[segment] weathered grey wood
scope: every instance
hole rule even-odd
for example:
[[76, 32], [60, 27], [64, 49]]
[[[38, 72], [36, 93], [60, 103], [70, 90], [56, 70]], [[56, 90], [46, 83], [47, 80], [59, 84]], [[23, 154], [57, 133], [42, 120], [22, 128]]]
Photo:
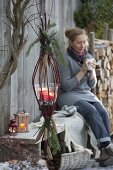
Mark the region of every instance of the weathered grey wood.
[[90, 32], [89, 38], [90, 40], [89, 46], [90, 48], [90, 52], [93, 56], [95, 59], [95, 50], [94, 52], [95, 46], [95, 33], [94, 32]]
[[17, 112], [18, 108], [18, 100], [17, 99], [18, 93], [17, 89], [18, 89], [17, 74], [17, 69], [15, 72], [11, 77], [11, 103], [10, 114], [12, 118], [13, 116], [13, 114]]
[[[35, 45], [35, 47], [31, 50], [30, 54], [26, 59], [26, 50], [28, 46], [36, 37], [36, 36], [30, 25], [26, 27], [26, 34], [29, 38], [28, 44], [27, 44], [25, 49], [22, 51], [20, 56], [18, 60], [18, 67], [16, 71], [11, 77], [11, 110], [10, 107], [10, 83], [5, 86], [0, 92], [0, 113], [1, 117], [0, 122], [0, 130], [1, 130], [0, 134], [3, 134], [5, 130], [8, 126], [10, 116], [11, 117], [13, 117], [13, 113], [14, 113], [21, 109], [24, 109], [25, 111], [30, 113], [30, 121], [35, 121], [39, 120], [40, 114], [36, 100], [32, 89], [32, 85], [31, 81], [33, 70], [39, 55], [39, 50], [40, 46], [39, 45]], [[58, 31], [58, 35], [59, 43], [61, 46], [62, 51], [64, 51], [66, 47], [66, 39], [64, 33], [65, 29], [69, 27], [73, 27], [74, 26], [73, 15], [73, 11], [75, 10], [79, 3], [79, 1], [71, 0], [73, 1], [67, 0], [61, 0], [63, 1], [57, 0], [53, 1], [49, 0], [47, 1], [46, 2], [46, 10], [49, 14], [51, 7], [53, 8], [52, 11], [50, 19], [56, 22], [56, 31]], [[0, 30], [0, 39], [3, 41], [0, 41], [1, 45], [2, 45], [8, 41], [10, 35], [9, 28], [0, 20], [1, 25]], [[0, 59], [0, 67], [3, 65], [6, 60], [8, 55], [7, 56], [8, 50], [4, 58], [2, 56]], [[5, 0], [6, 1], [2, 1], [4, 0], [0, 1], [0, 6], [3, 7], [6, 3], [11, 1]], [[30, 14], [36, 11], [36, 7], [33, 7], [33, 9], [29, 9], [28, 13], [26, 12], [27, 16], [28, 15], [30, 10]], [[43, 1], [42, 6], [43, 8], [45, 5], [45, 1]], [[34, 27], [34, 23], [32, 22], [32, 23]]]
[[[0, 136], [4, 134], [4, 133], [8, 131], [8, 127], [10, 116], [10, 82], [11, 81], [7, 82], [5, 86], [0, 90]], [[0, 46], [4, 46], [4, 45], [8, 44], [8, 42], [10, 38], [10, 30], [9, 28], [5, 23], [9, 23], [8, 22], [5, 17], [0, 17]], [[0, 53], [1, 56], [0, 57], [0, 70], [2, 66], [3, 66], [7, 59], [9, 52], [9, 48], [7, 47], [6, 49], [5, 47], [5, 51], [2, 56]], [[1, 9], [5, 9], [10, 7], [9, 1], [7, 0], [1, 0], [0, 3], [0, 5]], [[3, 12], [1, 16], [4, 16], [4, 14]], [[4, 23], [3, 24], [3, 20], [6, 22]]]
[[[15, 112], [20, 109], [25, 109], [26, 112], [30, 113], [30, 121], [35, 121], [39, 120], [40, 114], [36, 100], [32, 89], [32, 85], [31, 80], [34, 67], [39, 56], [39, 50], [40, 46], [41, 45], [37, 44], [32, 49], [28, 57], [26, 59], [26, 51], [28, 46], [36, 37], [36, 35], [30, 25], [27, 25], [26, 30], [26, 36], [28, 36], [28, 41], [26, 46], [22, 52], [19, 58], [18, 63], [18, 67], [16, 73], [12, 76], [11, 89], [11, 115]], [[56, 27], [55, 28], [58, 33], [57, 36], [60, 45], [63, 53], [66, 47], [66, 39], [64, 33], [64, 32], [66, 28], [74, 26], [73, 15], [72, 15], [74, 10], [75, 10], [79, 3], [79, 1], [71, 0], [73, 1], [67, 0], [55, 0], [53, 1], [49, 0], [45, 1], [46, 0], [42, 1], [42, 8], [46, 7], [45, 8], [47, 12], [48, 17], [50, 17], [51, 21], [55, 22], [56, 23]], [[36, 7], [30, 7], [28, 11], [26, 11], [26, 16], [27, 16], [37, 11]], [[32, 25], [36, 28], [33, 20]], [[37, 0], [37, 4], [39, 1]], [[51, 13], [51, 9], [52, 7], [52, 11]]]
[[[32, 76], [33, 70], [39, 55], [39, 44], [36, 44], [30, 52], [29, 56], [27, 58], [26, 56], [26, 52], [28, 48], [28, 47], [33, 41], [33, 40], [37, 38], [35, 33], [30, 25], [27, 25], [26, 30], [26, 36], [29, 36], [28, 41], [28, 42], [25, 49], [22, 52], [18, 60], [18, 65], [15, 77], [13, 74], [12, 78], [13, 77], [12, 81], [14, 82], [15, 81], [16, 94], [15, 95], [15, 91], [12, 90], [12, 100], [11, 110], [11, 114], [17, 111], [18, 110], [24, 109], [25, 111], [30, 113], [30, 119], [31, 121], [35, 121], [39, 120], [39, 116], [40, 116], [39, 112], [38, 105], [35, 98], [32, 87]], [[31, 12], [29, 15], [29, 11], [28, 10], [28, 14], [26, 11], [26, 15], [28, 18], [31, 13], [38, 12], [36, 11], [37, 9], [33, 7], [32, 6]], [[30, 23], [34, 26], [34, 21]], [[13, 83], [12, 89], [13, 89], [14, 84]], [[15, 102], [12, 101], [16, 100]]]
[[112, 41], [113, 41], [113, 29], [109, 29], [108, 34], [108, 39]]
[[105, 23], [104, 26], [104, 31], [103, 38], [104, 40], [108, 40], [108, 35], [109, 37], [108, 33], [109, 31], [109, 27], [108, 23]]
[[[89, 39], [90, 39], [89, 48], [90, 46], [90, 51], [91, 55], [95, 58], [95, 33], [94, 32], [90, 32]], [[96, 94], [96, 87], [92, 89], [92, 91], [95, 95]]]

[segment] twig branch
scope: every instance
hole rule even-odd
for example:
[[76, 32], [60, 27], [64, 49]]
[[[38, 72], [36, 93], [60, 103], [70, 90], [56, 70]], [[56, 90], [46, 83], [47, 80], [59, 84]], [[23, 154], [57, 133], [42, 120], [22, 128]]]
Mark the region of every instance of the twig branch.
[[25, 17], [26, 19], [28, 23], [29, 23], [33, 30], [36, 34], [39, 39], [39, 35], [32, 25], [29, 21], [25, 15]]
[[6, 63], [5, 63], [0, 71], [0, 88], [2, 88], [5, 83], [9, 78], [14, 71], [16, 70], [17, 66], [17, 59], [21, 51], [24, 47], [27, 41], [27, 39], [24, 39], [25, 26], [24, 15], [25, 10], [30, 1], [31, 0], [25, 0], [27, 1], [21, 0], [12, 0], [13, 8], [12, 13], [11, 13], [7, 10], [5, 10], [5, 13], [7, 18], [10, 22], [12, 27], [13, 27], [12, 32], [10, 43], [10, 53], [7, 59]]

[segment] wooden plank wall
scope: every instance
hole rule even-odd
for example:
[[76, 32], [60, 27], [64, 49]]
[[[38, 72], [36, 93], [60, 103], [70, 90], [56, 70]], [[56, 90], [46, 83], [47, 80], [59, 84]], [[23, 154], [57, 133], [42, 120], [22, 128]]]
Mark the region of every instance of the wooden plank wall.
[[[28, 46], [36, 36], [30, 25], [26, 27], [26, 37], [28, 34], [28, 42], [26, 46], [22, 52], [20, 57], [19, 58], [17, 71], [12, 75], [11, 82], [11, 106], [10, 113], [13, 117], [13, 113], [17, 112], [19, 110], [24, 109], [25, 111], [30, 113], [30, 121], [34, 121], [34, 122], [38, 120], [40, 116], [39, 110], [33, 93], [31, 81], [33, 70], [39, 54], [39, 45], [35, 45], [31, 52], [30, 51], [30, 55], [26, 58], [26, 50]], [[51, 21], [52, 20], [56, 22], [56, 31], [58, 31], [58, 39], [62, 49], [63, 52], [65, 46], [65, 42], [64, 31], [67, 27], [71, 27], [74, 26], [73, 16], [73, 12], [79, 5], [79, 0], [56, 0], [50, 1], [52, 0], [47, 0], [44, 5], [49, 16], [52, 7], [51, 17]], [[31, 7], [33, 8], [30, 8], [27, 14], [28, 15], [36, 11], [35, 7]], [[34, 27], [34, 23], [32, 21], [32, 23]]]
[[[1, 89], [0, 90], [0, 136], [4, 134], [7, 130], [7, 126], [9, 122], [10, 114], [10, 79], [8, 83], [6, 83], [6, 85]], [[10, 37], [10, 30], [8, 25], [6, 25], [9, 24], [5, 17], [4, 13], [3, 11], [5, 10], [0, 10], [0, 50], [2, 50], [5, 48], [1, 48], [5, 45], [8, 45], [8, 44]], [[9, 46], [8, 46], [4, 49], [6, 50], [3, 52], [0, 51], [0, 71], [2, 67], [7, 60], [9, 52]], [[10, 7], [9, 1], [7, 0], [1, 0], [0, 3], [0, 8], [2, 9], [6, 9], [6, 6]], [[4, 23], [8, 23], [6, 24]]]
[[[38, 107], [35, 100], [34, 94], [32, 88], [32, 84], [31, 82], [33, 70], [36, 62], [38, 58], [39, 50], [39, 45], [37, 44], [34, 46], [30, 53], [28, 57], [26, 57], [26, 52], [29, 46], [33, 40], [37, 38], [35, 33], [29, 23], [26, 28], [26, 35], [28, 38], [28, 42], [18, 59], [18, 64], [16, 72], [12, 75], [11, 82], [11, 114], [13, 117], [13, 113], [18, 112], [16, 111], [23, 110], [23, 108], [26, 112], [30, 113], [30, 118], [32, 121], [36, 121], [33, 119], [38, 119], [39, 115], [38, 111]], [[36, 12], [36, 7], [32, 6], [29, 10], [26, 11], [26, 15], [28, 19], [30, 15]], [[34, 28], [34, 21], [31, 22]]]

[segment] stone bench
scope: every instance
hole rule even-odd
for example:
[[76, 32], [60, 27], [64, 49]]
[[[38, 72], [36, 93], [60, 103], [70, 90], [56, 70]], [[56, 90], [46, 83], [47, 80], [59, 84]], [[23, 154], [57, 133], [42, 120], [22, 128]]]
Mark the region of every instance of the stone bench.
[[83, 117], [77, 112], [73, 115], [68, 117], [63, 114], [63, 111], [60, 111], [60, 114], [59, 112], [53, 115], [53, 117], [57, 125], [60, 124], [64, 124], [64, 132], [65, 130], [64, 140], [65, 144], [68, 149], [69, 152], [73, 152], [71, 151], [74, 150], [76, 151], [78, 149], [85, 148], [89, 147], [87, 146], [88, 140], [88, 136], [90, 137], [90, 141], [89, 142], [93, 149], [95, 157], [98, 157], [99, 153], [99, 151], [97, 145], [97, 141], [94, 135], [89, 127], [86, 123]]
[[[17, 133], [13, 135], [7, 134], [3, 136], [0, 137], [3, 138], [9, 138], [14, 140], [18, 140], [20, 143], [25, 144], [36, 144], [38, 148], [39, 152], [39, 156], [41, 157], [41, 144], [42, 140], [40, 139], [37, 143], [36, 138], [38, 134], [38, 131], [42, 124], [41, 122], [37, 122], [35, 123], [30, 123], [29, 126], [29, 131], [27, 132]], [[56, 124], [57, 130], [57, 132], [58, 134], [64, 131], [64, 124], [58, 124], [57, 126]]]
[[[90, 134], [90, 142], [95, 151], [96, 154], [99, 155], [97, 154], [98, 150], [96, 140], [94, 136], [91, 131], [92, 130], [89, 130], [82, 116], [78, 113], [77, 113], [72, 116], [67, 117], [61, 113], [62, 114], [57, 113], [53, 115], [53, 119], [55, 120], [57, 129], [57, 133], [62, 135], [58, 135], [60, 136], [60, 140], [66, 144], [62, 144], [64, 147], [63, 152], [65, 152], [65, 146], [67, 147], [69, 152], [73, 151], [72, 150], [71, 145], [75, 151], [77, 149], [80, 147], [88, 148], [87, 147], [88, 134]], [[41, 122], [38, 122], [34, 123], [30, 123], [29, 126], [29, 131], [27, 132], [21, 133], [17, 133], [15, 136], [11, 135], [6, 135], [1, 137], [4, 138], [9, 138], [7, 137], [14, 139], [18, 140], [17, 139], [21, 141], [21, 143], [26, 144], [34, 144], [36, 143], [36, 139], [38, 131], [42, 124]], [[39, 148], [39, 154], [41, 157], [41, 138], [37, 143], [37, 147]], [[73, 132], [72, 130], [73, 128]]]

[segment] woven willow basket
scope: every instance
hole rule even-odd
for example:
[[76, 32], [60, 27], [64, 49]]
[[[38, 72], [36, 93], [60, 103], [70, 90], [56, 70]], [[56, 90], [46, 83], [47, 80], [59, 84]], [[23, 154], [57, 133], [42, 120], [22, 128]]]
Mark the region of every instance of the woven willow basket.
[[89, 161], [91, 157], [91, 152], [90, 152], [86, 150], [82, 151], [78, 151], [69, 153], [62, 154], [61, 159], [61, 164], [59, 170], [73, 170], [85, 167]]

